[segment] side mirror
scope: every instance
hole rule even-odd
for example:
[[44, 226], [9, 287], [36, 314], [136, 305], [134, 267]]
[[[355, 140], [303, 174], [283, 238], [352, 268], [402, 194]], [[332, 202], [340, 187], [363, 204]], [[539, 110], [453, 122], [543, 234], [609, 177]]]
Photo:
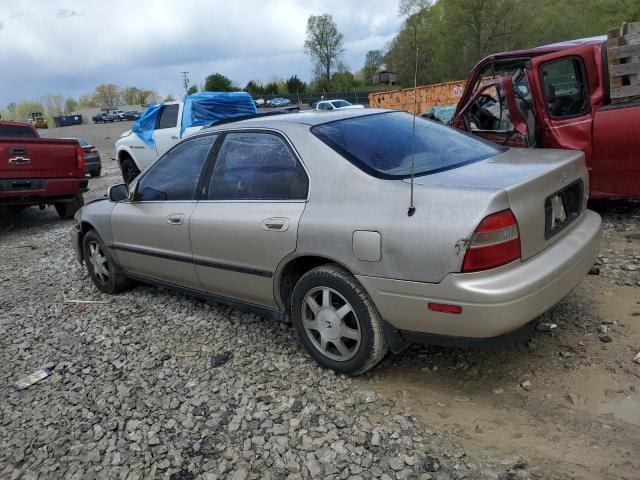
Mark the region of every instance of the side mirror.
[[125, 183], [121, 184], [114, 185], [109, 187], [107, 195], [110, 201], [114, 202], [118, 202], [125, 199], [129, 198], [129, 188]]

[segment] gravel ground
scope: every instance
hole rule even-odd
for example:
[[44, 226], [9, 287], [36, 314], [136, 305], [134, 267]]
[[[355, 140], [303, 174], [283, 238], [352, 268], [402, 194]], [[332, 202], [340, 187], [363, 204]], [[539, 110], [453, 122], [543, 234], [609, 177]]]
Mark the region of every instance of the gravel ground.
[[[549, 395], [569, 384], [581, 381], [577, 373], [602, 364], [619, 384], [639, 384], [640, 372], [627, 357], [640, 337], [635, 330], [625, 330], [621, 318], [632, 319], [628, 301], [614, 326], [605, 307], [590, 302], [598, 291], [640, 299], [639, 207], [635, 202], [612, 202], [597, 206], [606, 218], [600, 277], [589, 277], [565, 302], [544, 317], [559, 326], [554, 332], [539, 332], [530, 343], [497, 353], [415, 347], [385, 361], [366, 376], [354, 380], [317, 367], [302, 350], [291, 327], [227, 307], [206, 303], [182, 295], [141, 285], [114, 298], [98, 292], [74, 257], [66, 235], [74, 222], [58, 220], [54, 210], [29, 209], [6, 222], [0, 237], [0, 460], [0, 479], [121, 479], [166, 478], [174, 480], [229, 478], [443, 479], [588, 478], [589, 460], [568, 456], [572, 469], [556, 461], [565, 446], [580, 450], [581, 444], [571, 444], [577, 434], [601, 444], [598, 452], [612, 456], [609, 463], [589, 454], [613, 473], [589, 478], [631, 478], [640, 466], [632, 455], [640, 433], [633, 420], [606, 419], [611, 433], [593, 426], [600, 414], [555, 414]], [[96, 144], [102, 155], [104, 176], [90, 180], [89, 198], [104, 195], [107, 186], [120, 181], [112, 144], [127, 124], [49, 129], [46, 136], [81, 136]], [[13, 390], [14, 382], [40, 368], [53, 368], [53, 375], [22, 391]], [[558, 355], [568, 342], [582, 342], [586, 353]], [[526, 429], [537, 422], [555, 430], [543, 438]], [[612, 343], [602, 343], [598, 329], [607, 323]], [[489, 389], [487, 405], [475, 393]], [[495, 430], [490, 424], [490, 418], [504, 416]], [[578, 427], [560, 430], [564, 422]], [[102, 303], [75, 303], [74, 299]]]

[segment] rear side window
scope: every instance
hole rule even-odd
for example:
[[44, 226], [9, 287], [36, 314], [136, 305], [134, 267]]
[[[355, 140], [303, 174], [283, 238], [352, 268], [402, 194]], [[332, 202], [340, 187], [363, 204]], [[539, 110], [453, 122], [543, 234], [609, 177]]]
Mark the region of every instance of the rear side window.
[[[381, 178], [400, 179], [410, 177], [413, 146], [413, 116], [404, 112], [386, 112], [384, 113], [354, 117], [315, 126], [311, 130], [318, 138], [355, 165], [371, 175]], [[492, 157], [503, 151], [503, 148], [452, 128], [416, 116], [415, 133], [415, 175], [424, 175], [457, 167]]]
[[177, 126], [178, 113], [179, 109], [179, 104], [172, 104], [170, 105], [165, 105], [161, 110], [158, 116], [158, 121], [156, 129], [172, 128]]
[[304, 170], [282, 138], [272, 134], [250, 132], [252, 133], [230, 133], [226, 136], [215, 163], [208, 191], [208, 199], [215, 200], [267, 200], [306, 199], [308, 187], [308, 180]]
[[147, 173], [142, 176], [136, 189], [136, 201], [162, 201], [195, 200], [196, 189], [202, 169], [211, 148], [217, 136], [213, 134], [184, 141], [173, 148], [151, 166]]
[[26, 126], [20, 125], [0, 125], [0, 137], [17, 138], [37, 138], [32, 129]]
[[553, 118], [569, 118], [583, 115], [589, 111], [589, 102], [586, 83], [584, 78], [581, 60], [575, 57], [570, 57], [550, 61], [542, 65], [541, 70], [542, 86], [549, 114]]

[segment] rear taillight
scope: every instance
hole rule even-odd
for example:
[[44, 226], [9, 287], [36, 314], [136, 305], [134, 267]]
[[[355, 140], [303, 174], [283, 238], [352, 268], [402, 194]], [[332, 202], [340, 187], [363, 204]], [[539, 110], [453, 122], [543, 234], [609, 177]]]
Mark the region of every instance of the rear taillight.
[[97, 152], [97, 149], [94, 147], [86, 147], [82, 150], [84, 150], [88, 153], [93, 153]]
[[78, 146], [75, 147], [76, 163], [76, 168], [79, 170], [84, 170], [85, 166], [84, 152], [83, 151], [82, 147]]
[[472, 237], [463, 262], [462, 272], [470, 272], [484, 270], [500, 266], [520, 258], [521, 254], [521, 246], [517, 221], [511, 210], [509, 209], [485, 217], [477, 228]]

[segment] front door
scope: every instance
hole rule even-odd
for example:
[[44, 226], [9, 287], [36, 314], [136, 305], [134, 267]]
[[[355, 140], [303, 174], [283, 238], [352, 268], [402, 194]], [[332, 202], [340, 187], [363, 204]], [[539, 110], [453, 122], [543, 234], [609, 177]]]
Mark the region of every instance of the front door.
[[180, 128], [179, 124], [180, 112], [180, 108], [181, 104], [168, 104], [163, 106], [158, 114], [156, 121], [156, 125], [153, 136], [155, 142], [157, 158], [161, 156], [177, 143], [180, 139], [179, 134]]
[[306, 204], [308, 189], [308, 177], [300, 161], [293, 152], [286, 139], [276, 133], [265, 131], [239, 131], [226, 134], [205, 189], [204, 198], [197, 205], [190, 221], [191, 241], [196, 272], [203, 285], [210, 293], [268, 307], [277, 308], [274, 293], [273, 275], [280, 261], [296, 249], [298, 223]]
[[206, 135], [187, 140], [168, 152], [141, 175], [135, 185], [132, 200], [120, 202], [114, 207], [111, 218], [114, 248], [123, 267], [129, 272], [165, 282], [196, 289], [202, 289], [194, 268], [189, 237], [189, 223], [195, 208], [197, 188], [203, 167], [217, 135]]
[[453, 122], [454, 127], [465, 130], [489, 141], [502, 145], [517, 147], [534, 147], [535, 127], [530, 133], [530, 126], [523, 114], [521, 105], [516, 102], [513, 81], [510, 76], [504, 76], [487, 81], [480, 85], [477, 92], [461, 110]]

